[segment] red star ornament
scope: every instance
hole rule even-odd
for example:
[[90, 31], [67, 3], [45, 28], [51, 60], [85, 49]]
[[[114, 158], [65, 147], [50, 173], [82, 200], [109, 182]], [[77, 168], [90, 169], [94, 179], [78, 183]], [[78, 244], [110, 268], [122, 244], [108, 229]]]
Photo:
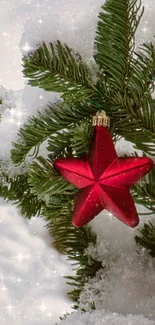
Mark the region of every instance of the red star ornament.
[[54, 163], [55, 168], [64, 178], [77, 187], [79, 191], [74, 208], [72, 222], [75, 227], [80, 227], [85, 225], [104, 209], [107, 210], [121, 221], [131, 227], [135, 227], [139, 223], [139, 219], [133, 199], [130, 193], [129, 188], [146, 175], [153, 166], [153, 162], [150, 158], [144, 157], [130, 157], [124, 158], [118, 157], [108, 129], [103, 126], [96, 126], [94, 129], [94, 135], [91, 147], [88, 156], [83, 159], [75, 158], [58, 158]]

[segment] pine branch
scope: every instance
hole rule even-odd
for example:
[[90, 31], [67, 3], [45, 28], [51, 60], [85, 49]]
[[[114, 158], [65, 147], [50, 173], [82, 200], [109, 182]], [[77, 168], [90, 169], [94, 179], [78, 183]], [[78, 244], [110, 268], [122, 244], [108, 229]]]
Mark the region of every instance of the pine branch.
[[155, 123], [154, 125], [155, 119], [155, 102], [152, 98], [151, 95], [147, 95], [147, 98], [143, 99], [143, 101], [140, 106], [138, 110], [133, 111], [133, 113], [129, 112], [121, 118], [121, 113], [120, 115], [120, 119], [118, 119], [119, 113], [114, 123], [115, 127], [115, 132], [126, 139], [128, 141], [132, 142], [134, 145], [134, 149], [142, 150], [144, 152], [150, 155], [155, 155]]
[[97, 27], [96, 36], [95, 42], [97, 51], [95, 57], [96, 62], [100, 65], [100, 67], [103, 71], [103, 76], [105, 76], [106, 82], [108, 84], [108, 88], [111, 88], [116, 91], [123, 92], [126, 85], [126, 78], [129, 72], [129, 67], [131, 59], [134, 49], [134, 41], [135, 33], [139, 23], [141, 17], [143, 13], [143, 7], [138, 17], [138, 12], [140, 11], [141, 1], [133, 0], [107, 0], [105, 4], [101, 7], [102, 11], [99, 15], [99, 19]]
[[[154, 89], [155, 67], [155, 51], [152, 44], [145, 44], [140, 48], [139, 52], [134, 52], [134, 41], [135, 33], [144, 10], [143, 7], [140, 11], [141, 5], [141, 1], [133, 0], [122, 0], [118, 2], [117, 0], [108, 0], [102, 7], [102, 11], [99, 15], [99, 20], [97, 30], [97, 34], [95, 42], [97, 51], [95, 58], [102, 69], [102, 74], [100, 84], [101, 95], [104, 104], [104, 108], [114, 123], [115, 134], [122, 136], [127, 140], [135, 143], [135, 148], [143, 150], [149, 154], [155, 154], [155, 117], [154, 110], [155, 112], [154, 102], [151, 97], [151, 93]], [[137, 12], [140, 12], [139, 17]]]
[[5, 199], [5, 200], [10, 201], [17, 205], [17, 206], [20, 210], [22, 215], [27, 218], [29, 219], [33, 216], [39, 216], [42, 212], [44, 207], [44, 203], [41, 199], [39, 200], [38, 201], [37, 196], [31, 193], [29, 185], [27, 181], [28, 176], [27, 174], [17, 175], [19, 176], [10, 177], [6, 174], [5, 173], [1, 173], [0, 178], [0, 196]]
[[46, 198], [53, 196], [58, 196], [62, 195], [66, 196], [67, 194], [70, 195], [75, 192], [74, 191], [74, 186], [66, 181], [65, 179], [59, 176], [53, 168], [52, 164], [44, 159], [43, 157], [38, 157], [36, 162], [33, 162], [31, 166], [30, 167], [28, 179], [28, 183], [31, 189], [31, 192], [37, 195], [39, 200], [41, 198]]
[[24, 74], [29, 80], [29, 84], [33, 86], [38, 86], [48, 91], [58, 92], [62, 93], [62, 98], [67, 102], [75, 101], [79, 101], [90, 98], [96, 90], [92, 82], [91, 78], [91, 74], [87, 66], [83, 63], [82, 58], [78, 53], [74, 53], [66, 44], [62, 44], [58, 39], [54, 44], [50, 43], [48, 47], [44, 42], [34, 53], [27, 57], [24, 57], [23, 62], [23, 70]]
[[53, 218], [53, 212], [52, 210], [48, 212], [48, 217], [44, 217], [49, 221], [47, 227], [54, 238], [54, 245], [56, 249], [62, 253], [67, 255], [69, 260], [73, 261], [73, 265], [76, 272], [76, 276], [70, 276], [64, 277], [70, 281], [66, 282], [74, 287], [75, 287], [69, 294], [69, 295], [73, 301], [78, 301], [79, 297], [84, 285], [89, 277], [93, 277], [96, 273], [102, 266], [101, 262], [94, 260], [87, 255], [85, 251], [90, 244], [95, 245], [96, 241], [96, 236], [93, 232], [90, 227], [86, 226], [81, 228], [76, 228], [72, 225], [71, 220], [71, 212], [73, 204], [74, 203], [69, 204], [59, 210], [59, 215], [57, 218]]
[[142, 181], [134, 185], [133, 189], [132, 190], [134, 199], [137, 204], [143, 205], [153, 213], [155, 213], [155, 164], [154, 166], [147, 176], [143, 177]]
[[92, 137], [92, 127], [90, 119], [88, 119], [78, 124], [69, 127], [69, 129], [65, 129], [57, 132], [56, 133], [51, 135], [48, 141], [48, 143], [47, 150], [50, 152], [49, 157], [51, 160], [55, 160], [56, 158], [61, 156], [65, 157], [69, 156], [70, 157], [74, 155], [75, 156], [79, 157], [87, 155], [90, 145]]
[[[54, 140], [54, 132], [61, 131], [58, 138], [60, 139], [60, 134], [64, 134], [65, 141], [70, 140], [63, 128], [70, 127], [68, 128], [74, 127], [85, 116], [91, 115], [94, 111], [102, 108], [104, 102], [104, 108], [109, 116], [112, 118], [112, 127], [115, 131], [114, 135], [124, 136], [126, 140], [135, 142], [135, 149], [140, 149], [150, 154], [154, 154], [154, 148], [155, 138], [154, 125], [155, 113], [154, 115], [155, 105], [154, 101], [151, 97], [150, 93], [153, 89], [154, 74], [155, 68], [155, 52], [151, 44], [148, 45], [144, 44], [142, 54], [137, 53], [136, 59], [131, 60], [130, 74], [126, 83], [123, 94], [119, 92], [113, 92], [113, 96], [108, 98], [106, 92], [104, 95], [100, 84], [97, 85], [98, 93], [88, 102], [84, 101], [80, 103], [75, 104], [70, 108], [64, 104], [57, 103], [57, 104], [49, 106], [43, 114], [39, 114], [38, 118], [32, 117], [24, 127], [19, 131], [19, 140], [21, 144], [14, 144], [15, 149], [12, 150], [12, 159], [15, 164], [20, 163], [25, 157], [34, 145], [36, 149], [34, 153], [36, 153], [39, 146], [43, 141], [49, 137], [51, 138], [51, 144], [49, 147], [51, 150]], [[66, 154], [71, 153], [70, 147], [70, 143], [68, 143]], [[59, 146], [63, 149], [58, 151], [60, 154], [65, 147], [63, 143]], [[57, 156], [54, 153], [53, 157]]]
[[132, 111], [136, 117], [137, 110], [138, 111], [143, 103], [143, 100], [147, 99], [154, 90], [155, 70], [155, 51], [154, 47], [152, 43], [148, 43], [150, 44], [144, 44], [139, 48], [138, 52], [135, 52], [133, 57], [131, 61], [131, 67], [130, 76], [128, 80], [128, 86], [127, 84], [128, 91], [136, 106], [134, 112]]
[[47, 150], [49, 151], [49, 157], [53, 162], [57, 157], [64, 156], [62, 157], [72, 156], [71, 137], [71, 133], [72, 127], [69, 128], [71, 129], [65, 129], [52, 134], [50, 137], [49, 137]]
[[86, 156], [88, 153], [92, 139], [93, 131], [92, 124], [90, 119], [88, 119], [83, 122], [82, 122], [78, 125], [75, 126], [71, 132], [71, 137], [70, 139], [72, 151], [74, 154], [75, 155], [79, 157]]
[[[130, 141], [134, 140], [136, 149], [140, 149], [150, 154], [154, 154], [155, 148], [155, 102], [151, 96], [151, 94], [154, 90], [155, 66], [155, 51], [153, 46], [150, 42], [150, 44], [144, 44], [141, 48], [141, 53], [139, 52], [135, 53], [136, 57], [132, 59], [132, 66], [131, 75], [128, 81], [127, 90], [130, 96], [131, 100], [128, 99], [129, 121], [134, 124], [129, 127], [129, 135], [128, 131], [124, 133], [126, 126], [123, 130], [123, 134], [125, 134], [126, 139]], [[132, 129], [136, 123], [136, 127], [139, 121], [139, 127], [134, 130], [137, 131], [137, 137], [132, 139], [131, 138], [131, 127]], [[134, 106], [131, 104], [134, 100]]]
[[39, 151], [37, 150], [41, 143], [43, 142], [58, 131], [66, 129], [68, 127], [74, 127], [78, 122], [82, 121], [86, 118], [93, 114], [95, 110], [91, 107], [90, 103], [84, 102], [79, 103], [77, 105], [73, 104], [71, 108], [64, 103], [59, 103], [48, 105], [48, 106], [43, 113], [38, 113], [38, 117], [32, 116], [34, 117], [29, 118], [28, 122], [19, 130], [18, 137], [18, 142], [13, 143], [14, 147], [11, 152], [11, 156], [12, 160], [15, 164], [20, 164], [25, 159], [27, 154], [29, 153], [32, 148], [35, 148], [34, 154]]
[[150, 221], [147, 225], [146, 222], [143, 227], [139, 230], [139, 237], [138, 234], [135, 238], [137, 245], [138, 245], [146, 249], [153, 258], [155, 257], [155, 227], [153, 226], [151, 222]]

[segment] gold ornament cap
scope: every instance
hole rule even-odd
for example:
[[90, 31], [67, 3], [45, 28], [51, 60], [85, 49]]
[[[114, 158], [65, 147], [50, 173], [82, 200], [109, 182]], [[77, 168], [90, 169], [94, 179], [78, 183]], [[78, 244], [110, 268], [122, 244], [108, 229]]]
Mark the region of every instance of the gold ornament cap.
[[106, 114], [106, 112], [102, 110], [103, 111], [98, 112], [100, 111], [97, 112], [95, 116], [93, 116], [92, 125], [95, 126], [99, 126], [110, 127], [110, 119]]

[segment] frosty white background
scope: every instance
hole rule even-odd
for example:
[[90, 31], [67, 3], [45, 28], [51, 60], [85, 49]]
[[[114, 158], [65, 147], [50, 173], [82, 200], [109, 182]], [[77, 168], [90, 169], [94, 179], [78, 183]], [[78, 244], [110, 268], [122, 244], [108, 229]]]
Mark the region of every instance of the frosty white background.
[[[0, 126], [0, 158], [10, 159], [9, 154], [11, 143], [16, 137], [18, 129], [27, 118], [43, 108], [46, 103], [53, 100], [57, 94], [47, 94], [42, 90], [27, 86], [22, 74], [21, 56], [31, 49], [35, 49], [40, 42], [60, 39], [79, 52], [90, 65], [93, 53], [93, 44], [97, 19], [97, 15], [104, 0], [1, 0], [0, 7], [0, 94], [5, 100], [2, 108], [3, 116]], [[0, 324], [31, 325], [51, 325], [59, 321], [59, 316], [71, 311], [71, 303], [66, 295], [68, 288], [62, 275], [72, 274], [71, 268], [65, 258], [57, 253], [52, 247], [52, 240], [45, 227], [45, 222], [41, 219], [32, 218], [30, 221], [23, 218], [15, 207], [1, 200], [0, 211]], [[98, 234], [98, 246], [94, 249], [90, 248], [90, 254], [98, 254], [99, 258], [108, 262], [110, 257], [111, 269], [106, 278], [102, 272], [86, 286], [81, 298], [81, 305], [85, 304], [90, 300], [94, 300], [97, 308], [94, 313], [81, 315], [77, 312], [61, 323], [67, 325], [73, 324], [120, 325], [155, 325], [155, 272], [154, 261], [144, 254], [138, 257], [133, 238], [136, 231], [127, 227], [104, 212], [93, 221], [92, 225]], [[145, 13], [137, 34], [137, 44], [153, 39], [155, 32], [155, 0], [144, 0]], [[132, 149], [130, 144], [124, 143], [117, 146], [117, 150], [120, 155], [125, 152], [129, 154]], [[10, 172], [17, 172], [9, 161]], [[46, 155], [44, 145], [41, 149], [41, 154]], [[148, 218], [141, 217], [141, 224]], [[145, 262], [146, 258], [149, 262], [146, 269]], [[100, 295], [94, 294], [102, 288]]]

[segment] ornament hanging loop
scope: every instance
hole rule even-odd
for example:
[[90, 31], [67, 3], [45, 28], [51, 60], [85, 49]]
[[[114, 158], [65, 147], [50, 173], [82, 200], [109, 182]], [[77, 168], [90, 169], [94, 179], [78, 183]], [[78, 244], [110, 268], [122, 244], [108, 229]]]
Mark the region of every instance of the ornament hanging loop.
[[109, 129], [110, 125], [110, 119], [106, 114], [106, 112], [102, 110], [103, 111], [97, 112], [95, 116], [93, 116], [92, 125], [95, 126], [101, 126], [108, 127]]

